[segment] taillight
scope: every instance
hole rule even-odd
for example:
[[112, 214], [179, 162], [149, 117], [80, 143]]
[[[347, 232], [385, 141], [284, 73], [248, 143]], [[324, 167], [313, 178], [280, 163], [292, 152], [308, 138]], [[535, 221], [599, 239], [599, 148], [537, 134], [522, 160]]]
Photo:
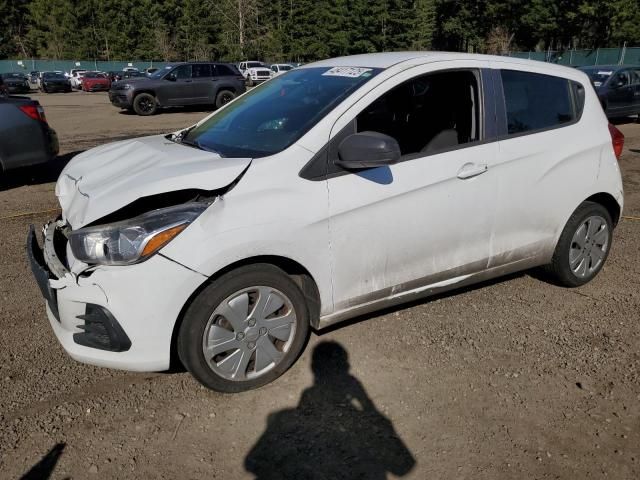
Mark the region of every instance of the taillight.
[[624, 143], [624, 136], [622, 132], [613, 125], [609, 123], [608, 127], [612, 140], [612, 144], [615, 156], [618, 160], [622, 154]]
[[44, 110], [41, 105], [23, 105], [18, 108], [28, 116], [34, 120], [41, 121], [46, 123], [46, 119], [45, 115]]

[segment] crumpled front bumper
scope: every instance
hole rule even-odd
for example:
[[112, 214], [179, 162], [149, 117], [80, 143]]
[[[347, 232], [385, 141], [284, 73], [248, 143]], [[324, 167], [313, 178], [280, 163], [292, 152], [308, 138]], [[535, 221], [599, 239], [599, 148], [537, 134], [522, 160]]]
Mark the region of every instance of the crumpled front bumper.
[[66, 266], [72, 263], [63, 256], [71, 254], [58, 238], [60, 222], [46, 224], [43, 230], [43, 248], [39, 246], [34, 227], [30, 228], [27, 243], [27, 254], [34, 277], [46, 302], [46, 309], [50, 324], [58, 340], [70, 356], [80, 362], [106, 367], [137, 371], [161, 371], [169, 368], [171, 357], [171, 341], [174, 327], [182, 309], [193, 293], [207, 278], [161, 255], [156, 255], [141, 264], [113, 267], [94, 267], [75, 273]]

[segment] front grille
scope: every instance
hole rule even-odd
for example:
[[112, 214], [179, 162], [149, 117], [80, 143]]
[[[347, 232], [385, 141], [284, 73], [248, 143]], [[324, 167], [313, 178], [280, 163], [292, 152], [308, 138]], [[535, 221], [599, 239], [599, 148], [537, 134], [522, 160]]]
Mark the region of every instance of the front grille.
[[131, 346], [130, 340], [120, 325], [110, 312], [106, 308], [93, 304], [86, 304], [85, 314], [77, 316], [78, 319], [84, 320], [84, 323], [76, 326], [84, 332], [73, 334], [74, 343], [88, 347], [115, 352], [121, 352], [129, 350]]

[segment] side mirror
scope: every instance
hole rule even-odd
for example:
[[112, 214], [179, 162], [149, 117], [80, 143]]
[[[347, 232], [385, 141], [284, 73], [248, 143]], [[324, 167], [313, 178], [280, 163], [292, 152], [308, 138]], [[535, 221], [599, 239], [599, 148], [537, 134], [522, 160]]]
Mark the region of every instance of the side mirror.
[[399, 144], [395, 139], [389, 136], [378, 132], [369, 131], [360, 133], [353, 134], [344, 139], [338, 147], [338, 153], [339, 159], [334, 163], [346, 169], [355, 169], [372, 168], [397, 163], [401, 155]]

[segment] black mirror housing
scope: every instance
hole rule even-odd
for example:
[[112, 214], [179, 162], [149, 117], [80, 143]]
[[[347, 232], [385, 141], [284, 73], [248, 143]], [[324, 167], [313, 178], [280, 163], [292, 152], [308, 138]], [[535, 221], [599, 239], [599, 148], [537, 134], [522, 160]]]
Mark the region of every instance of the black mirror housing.
[[378, 132], [368, 131], [350, 135], [341, 142], [338, 148], [338, 160], [334, 163], [346, 169], [354, 169], [373, 168], [397, 163], [401, 156], [401, 151], [398, 143], [394, 138]]

